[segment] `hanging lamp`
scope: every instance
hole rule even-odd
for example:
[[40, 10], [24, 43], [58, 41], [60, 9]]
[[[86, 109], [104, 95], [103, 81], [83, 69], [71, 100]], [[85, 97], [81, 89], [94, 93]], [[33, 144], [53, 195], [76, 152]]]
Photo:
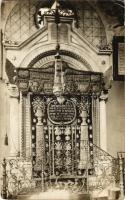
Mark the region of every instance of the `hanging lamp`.
[[54, 66], [55, 68], [54, 79], [53, 94], [57, 97], [57, 101], [61, 104], [65, 101], [64, 94], [65, 85], [64, 82], [64, 76], [63, 65], [62, 60], [60, 55], [60, 51], [59, 36], [59, 28], [60, 18], [58, 10], [59, 9], [59, 5], [58, 1], [55, 1], [54, 5], [56, 6], [55, 9], [55, 19], [56, 27], [57, 39], [56, 52]]

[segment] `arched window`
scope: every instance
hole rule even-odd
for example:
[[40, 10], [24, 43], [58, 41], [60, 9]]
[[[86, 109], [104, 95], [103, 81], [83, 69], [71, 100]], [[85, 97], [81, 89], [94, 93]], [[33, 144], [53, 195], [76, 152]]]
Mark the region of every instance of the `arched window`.
[[34, 15], [36, 11], [36, 5], [35, 5], [30, 1], [26, 0], [28, 1], [23, 1], [17, 4], [16, 5], [11, 12], [7, 20], [5, 28], [4, 37], [5, 41], [9, 43], [18, 44], [19, 44], [24, 41], [37, 31], [37, 29], [34, 23]]
[[105, 46], [107, 43], [105, 29], [103, 24], [98, 14], [87, 2], [82, 2], [84, 3], [77, 4], [77, 16], [78, 18], [79, 28], [78, 28], [82, 35], [93, 45], [97, 47]]

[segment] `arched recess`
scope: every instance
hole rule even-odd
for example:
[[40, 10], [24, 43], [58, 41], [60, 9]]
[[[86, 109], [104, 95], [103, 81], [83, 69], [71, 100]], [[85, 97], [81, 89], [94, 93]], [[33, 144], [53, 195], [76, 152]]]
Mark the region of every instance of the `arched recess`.
[[[93, 71], [92, 67], [91, 66], [88, 62], [78, 55], [70, 51], [62, 50], [60, 50], [60, 54], [63, 62], [66, 62], [70, 67], [78, 70], [89, 71]], [[43, 67], [44, 68], [48, 66], [49, 65], [53, 65], [54, 61], [54, 56], [56, 53], [56, 51], [54, 50], [50, 50], [52, 51], [45, 52], [41, 54], [40, 54], [37, 56], [31, 61], [27, 67], [30, 68], [39, 68]]]
[[[62, 57], [62, 60], [69, 63], [73, 68], [73, 65], [75, 69], [85, 71], [89, 71], [100, 72], [97, 59], [92, 57], [92, 56], [90, 57], [89, 53], [85, 51], [87, 50], [82, 49], [82, 50], [70, 45], [62, 44], [60, 46], [60, 53]], [[55, 50], [56, 46], [56, 44], [48, 44], [50, 45], [40, 46], [34, 49], [26, 55], [25, 56], [21, 63], [20, 62], [19, 68], [26, 68], [30, 67], [30, 68], [38, 62], [38, 68], [40, 68], [40, 66], [39, 65], [41, 61], [41, 66], [47, 63], [48, 62], [54, 61], [54, 56], [56, 52]], [[37, 68], [36, 65], [35, 68]], [[89, 63], [88, 61], [89, 59]]]

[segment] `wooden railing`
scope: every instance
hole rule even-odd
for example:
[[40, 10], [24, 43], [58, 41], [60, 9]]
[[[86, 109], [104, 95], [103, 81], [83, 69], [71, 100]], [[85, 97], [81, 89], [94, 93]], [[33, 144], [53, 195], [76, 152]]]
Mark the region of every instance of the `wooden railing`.
[[121, 200], [124, 196], [125, 198], [125, 152], [118, 152], [117, 155], [118, 155], [119, 167], [119, 179], [120, 181], [119, 182], [121, 194]]

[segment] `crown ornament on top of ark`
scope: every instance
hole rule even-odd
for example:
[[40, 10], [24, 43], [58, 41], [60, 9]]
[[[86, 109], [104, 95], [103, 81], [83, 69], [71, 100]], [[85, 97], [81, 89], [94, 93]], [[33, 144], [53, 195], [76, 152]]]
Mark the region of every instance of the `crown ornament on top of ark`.
[[[52, 8], [46, 7], [39, 7], [36, 12], [35, 15], [35, 21], [38, 28], [42, 28], [44, 25], [44, 17], [46, 16], [50, 16], [48, 17], [52, 16], [56, 17], [55, 22], [57, 19], [59, 23], [60, 20], [59, 17], [64, 17], [69, 18], [67, 17], [74, 18], [75, 16], [74, 10], [70, 8], [71, 9], [67, 8], [62, 8], [63, 5], [60, 6], [60, 3], [56, 0], [51, 7]], [[58, 12], [57, 14], [57, 10], [58, 8]]]

